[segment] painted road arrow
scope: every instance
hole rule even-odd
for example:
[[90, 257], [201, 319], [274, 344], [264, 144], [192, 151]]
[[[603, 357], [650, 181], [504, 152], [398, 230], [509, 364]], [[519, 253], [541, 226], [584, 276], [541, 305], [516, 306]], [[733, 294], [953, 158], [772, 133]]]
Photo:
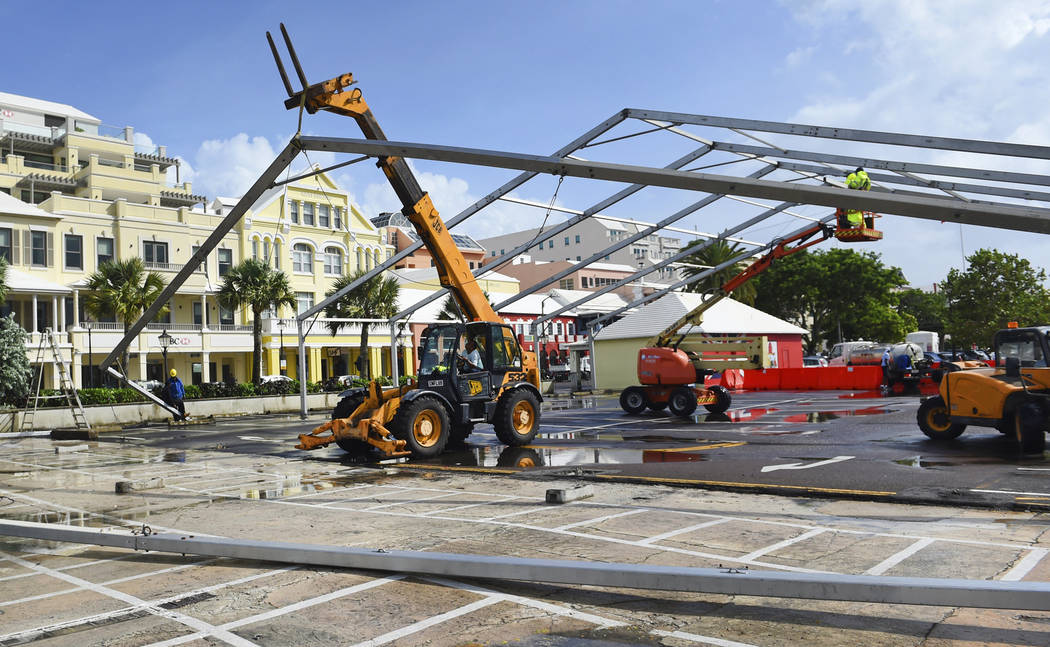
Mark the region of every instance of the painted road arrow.
[[838, 456], [830, 459], [809, 463], [795, 463], [765, 466], [760, 469], [762, 473], [780, 470], [798, 470], [811, 468], [840, 462], [854, 458], [854, 456]]

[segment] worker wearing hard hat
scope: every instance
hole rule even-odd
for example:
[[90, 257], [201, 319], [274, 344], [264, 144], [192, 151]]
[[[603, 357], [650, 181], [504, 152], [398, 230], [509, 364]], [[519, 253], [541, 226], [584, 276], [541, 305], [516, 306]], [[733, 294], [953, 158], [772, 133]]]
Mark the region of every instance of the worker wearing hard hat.
[[[847, 176], [846, 181], [847, 188], [857, 190], [868, 191], [871, 187], [871, 182], [866, 172], [861, 167], [857, 167], [854, 171]], [[846, 219], [850, 227], [858, 228], [864, 226], [864, 220], [863, 211], [852, 209], [846, 211]]]
[[167, 400], [171, 405], [179, 411], [179, 415], [174, 418], [177, 420], [186, 420], [184, 400], [185, 394], [184, 386], [181, 381], [177, 376], [177, 371], [171, 368], [169, 377], [166, 383], [164, 392]]

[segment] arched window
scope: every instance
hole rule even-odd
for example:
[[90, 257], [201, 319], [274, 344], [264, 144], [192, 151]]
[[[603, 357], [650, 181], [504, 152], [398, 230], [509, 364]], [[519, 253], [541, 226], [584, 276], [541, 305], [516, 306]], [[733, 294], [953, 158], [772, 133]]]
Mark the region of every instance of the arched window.
[[361, 248], [357, 248], [356, 252], [357, 258], [357, 270], [363, 269], [363, 253]]
[[293, 271], [298, 272], [313, 273], [313, 263], [312, 252], [309, 246], [302, 243], [298, 243], [293, 246], [292, 256], [293, 260]]
[[374, 262], [376, 266], [380, 265], [382, 261], [381, 260], [381, 253], [379, 250], [375, 250], [374, 253]]
[[342, 273], [343, 257], [342, 252], [338, 247], [330, 246], [325, 249], [324, 258], [324, 273], [327, 275], [339, 275]]

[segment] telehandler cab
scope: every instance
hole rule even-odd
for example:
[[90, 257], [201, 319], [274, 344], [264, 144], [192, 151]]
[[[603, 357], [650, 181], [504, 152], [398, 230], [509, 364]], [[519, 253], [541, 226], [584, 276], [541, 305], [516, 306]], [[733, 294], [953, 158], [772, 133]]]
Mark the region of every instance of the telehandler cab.
[[[346, 390], [332, 413], [332, 420], [299, 437], [298, 449], [315, 449], [335, 442], [343, 450], [358, 453], [376, 448], [385, 456], [433, 457], [442, 452], [450, 441], [461, 441], [469, 435], [476, 423], [492, 423], [501, 442], [515, 447], [529, 443], [538, 432], [541, 396], [536, 354], [522, 350], [513, 331], [492, 308], [427, 193], [423, 191], [403, 157], [381, 157], [377, 163], [404, 206], [401, 212], [409, 219], [432, 258], [441, 285], [447, 288], [470, 323], [452, 323], [429, 326], [421, 336], [419, 382], [386, 389], [373, 380], [366, 388]], [[353, 118], [367, 139], [387, 139], [358, 89], [349, 89], [356, 82], [349, 73], [309, 86], [283, 23], [281, 32], [303, 89], [294, 93], [271, 34], [266, 35], [289, 97], [285, 102], [286, 109], [300, 109], [312, 114], [320, 110]], [[472, 365], [461, 350], [469, 339], [476, 344], [481, 366]]]
[[1042, 453], [1045, 445], [1045, 433], [1050, 427], [1050, 344], [1050, 326], [1024, 328], [1010, 327], [999, 331], [994, 335], [995, 367], [989, 367], [984, 362], [968, 361], [941, 364], [945, 372], [939, 386], [939, 395], [924, 400], [917, 411], [917, 422], [923, 433], [933, 440], [944, 441], [955, 439], [970, 425], [996, 428], [1000, 432], [1015, 438], [1024, 454]]

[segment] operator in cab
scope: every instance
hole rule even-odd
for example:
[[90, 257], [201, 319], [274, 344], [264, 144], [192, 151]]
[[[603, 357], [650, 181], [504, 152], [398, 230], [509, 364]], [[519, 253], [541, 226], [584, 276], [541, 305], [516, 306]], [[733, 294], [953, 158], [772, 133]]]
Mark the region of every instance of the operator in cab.
[[466, 337], [464, 348], [459, 353], [459, 358], [465, 363], [462, 368], [462, 372], [466, 373], [471, 372], [479, 372], [484, 371], [483, 361], [476, 340], [471, 337]]

